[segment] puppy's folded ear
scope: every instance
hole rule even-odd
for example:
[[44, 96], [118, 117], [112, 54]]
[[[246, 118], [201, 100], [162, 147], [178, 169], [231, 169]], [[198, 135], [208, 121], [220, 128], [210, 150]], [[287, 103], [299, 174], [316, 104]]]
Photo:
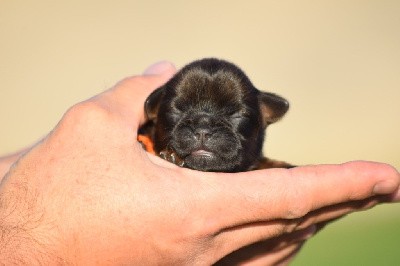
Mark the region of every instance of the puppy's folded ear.
[[289, 102], [285, 99], [275, 94], [266, 92], [261, 92], [258, 97], [261, 112], [263, 119], [263, 126], [265, 127], [277, 121], [283, 117], [288, 110], [289, 108]]
[[155, 120], [157, 117], [158, 112], [160, 105], [161, 99], [163, 98], [164, 94], [164, 87], [160, 87], [151, 93], [146, 100], [145, 105], [145, 109], [146, 115], [149, 120]]

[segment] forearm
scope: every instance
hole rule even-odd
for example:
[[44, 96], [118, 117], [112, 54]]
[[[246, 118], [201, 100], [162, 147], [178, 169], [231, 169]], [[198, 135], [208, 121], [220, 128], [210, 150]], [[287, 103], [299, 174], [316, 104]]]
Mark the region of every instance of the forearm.
[[29, 214], [23, 213], [15, 206], [10, 206], [10, 200], [14, 200], [12, 198], [1, 195], [1, 199], [2, 205], [0, 209], [1, 216], [0, 219], [0, 258], [3, 263], [11, 265], [31, 265], [42, 264], [49, 261], [49, 254], [47, 246], [42, 243], [34, 234], [34, 230], [38, 228], [38, 223], [40, 219], [34, 221], [36, 218], [30, 216]]
[[[0, 162], [2, 174], [1, 179], [7, 171], [9, 176], [0, 184], [0, 261], [7, 265], [46, 265], [62, 260], [56, 251], [59, 247], [57, 239], [53, 236], [57, 227], [53, 226], [51, 222], [46, 222], [46, 213], [41, 199], [40, 192], [30, 186], [28, 177], [23, 167], [21, 168], [17, 160], [25, 153], [26, 149], [17, 153], [1, 158]], [[16, 162], [13, 172], [7, 170]]]
[[28, 227], [23, 224], [10, 224], [1, 222], [0, 229], [0, 257], [2, 262], [6, 265], [49, 265], [58, 262], [63, 262], [63, 259], [56, 255], [54, 251], [48, 243], [43, 243], [40, 239], [36, 239], [36, 236], [32, 236], [31, 233], [32, 228]]

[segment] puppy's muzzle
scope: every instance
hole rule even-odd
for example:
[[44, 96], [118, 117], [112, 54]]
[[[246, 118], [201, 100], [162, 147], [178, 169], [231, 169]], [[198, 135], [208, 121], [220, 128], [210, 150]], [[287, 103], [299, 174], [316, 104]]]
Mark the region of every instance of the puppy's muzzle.
[[212, 131], [208, 128], [203, 128], [203, 127], [201, 128], [195, 128], [194, 135], [197, 141], [201, 141], [199, 142], [203, 143], [208, 140], [211, 136], [212, 135]]

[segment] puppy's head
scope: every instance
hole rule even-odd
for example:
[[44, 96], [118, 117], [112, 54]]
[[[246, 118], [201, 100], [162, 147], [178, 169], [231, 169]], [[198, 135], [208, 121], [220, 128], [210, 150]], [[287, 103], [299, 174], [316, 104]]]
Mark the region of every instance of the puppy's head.
[[213, 171], [234, 172], [247, 170], [260, 158], [265, 128], [270, 124], [280, 119], [286, 112], [289, 106], [286, 100], [274, 94], [259, 91], [252, 84], [243, 71], [234, 65], [225, 61], [214, 59], [203, 59], [189, 64], [176, 74], [172, 79], [152, 93], [146, 101], [145, 108], [148, 118], [155, 123], [154, 142], [154, 148], [157, 153], [166, 150], [172, 150], [184, 163], [185, 167], [203, 171]]

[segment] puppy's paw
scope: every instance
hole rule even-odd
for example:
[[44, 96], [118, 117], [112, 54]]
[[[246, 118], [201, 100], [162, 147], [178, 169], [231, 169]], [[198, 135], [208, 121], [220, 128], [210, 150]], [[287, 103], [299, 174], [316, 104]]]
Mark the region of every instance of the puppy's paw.
[[181, 167], [185, 166], [184, 165], [184, 161], [179, 157], [178, 156], [174, 151], [168, 150], [164, 150], [159, 153], [159, 155], [160, 157], [172, 163]]

